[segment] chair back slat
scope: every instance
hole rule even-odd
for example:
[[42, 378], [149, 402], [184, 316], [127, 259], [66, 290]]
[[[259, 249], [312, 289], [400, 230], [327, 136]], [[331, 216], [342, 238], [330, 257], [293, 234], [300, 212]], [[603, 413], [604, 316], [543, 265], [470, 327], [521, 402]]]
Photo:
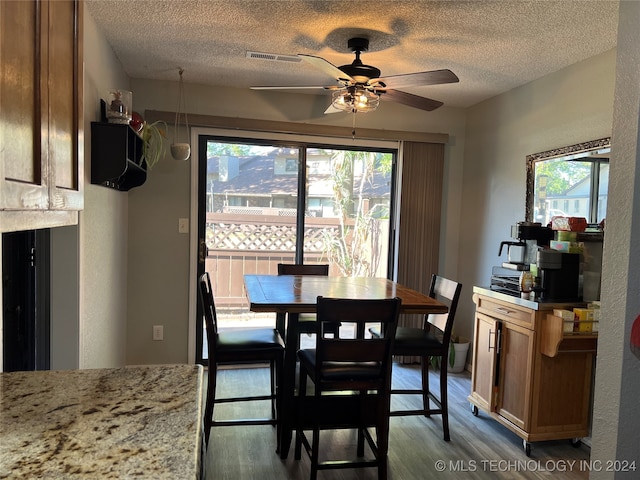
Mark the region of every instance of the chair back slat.
[[447, 305], [449, 309], [447, 313], [443, 314], [431, 314], [426, 316], [426, 322], [440, 330], [443, 334], [443, 342], [448, 344], [450, 339], [457, 306], [461, 291], [462, 284], [440, 276], [433, 275], [430, 290], [430, 296], [438, 301]]
[[[382, 372], [391, 372], [387, 367], [391, 361], [391, 350], [393, 346], [401, 301], [400, 298], [371, 300], [344, 299], [317, 297], [316, 366], [318, 373], [326, 362], [375, 362], [380, 364]], [[323, 334], [323, 325], [327, 322], [356, 323], [356, 332], [365, 332], [365, 324], [376, 324], [380, 326], [380, 331], [385, 333], [379, 338], [363, 338], [349, 339], [329, 337]]]
[[386, 353], [387, 343], [384, 339], [368, 339], [364, 342], [360, 339], [326, 339], [320, 343], [322, 351], [321, 356], [325, 361], [338, 362], [376, 362], [381, 360]]
[[309, 275], [328, 276], [329, 272], [329, 264], [287, 264], [279, 263], [278, 266], [278, 275]]
[[214, 339], [213, 336], [218, 333], [217, 326], [217, 317], [209, 273], [207, 271], [199, 277], [199, 295], [206, 327], [208, 344], [211, 346]]

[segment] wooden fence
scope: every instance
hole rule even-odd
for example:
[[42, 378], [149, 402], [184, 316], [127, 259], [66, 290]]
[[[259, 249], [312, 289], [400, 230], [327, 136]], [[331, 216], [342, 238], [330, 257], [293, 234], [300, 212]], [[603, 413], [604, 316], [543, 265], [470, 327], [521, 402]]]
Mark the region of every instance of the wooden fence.
[[[205, 262], [205, 268], [210, 274], [218, 308], [234, 309], [247, 306], [243, 280], [243, 274], [277, 274], [277, 263], [293, 263], [295, 258], [296, 230], [296, 216], [278, 215], [251, 215], [232, 213], [207, 213], [206, 218], [206, 241], [208, 252]], [[330, 275], [341, 275], [338, 265], [332, 265], [325, 251], [325, 235], [338, 235], [340, 227], [338, 218], [323, 218], [307, 217], [305, 221], [304, 247], [305, 255], [305, 263], [330, 263]], [[376, 220], [370, 239], [371, 246], [379, 245], [381, 235], [388, 235], [388, 222], [384, 220]], [[378, 257], [371, 262], [382, 263]], [[384, 261], [386, 262], [386, 252], [382, 252]]]

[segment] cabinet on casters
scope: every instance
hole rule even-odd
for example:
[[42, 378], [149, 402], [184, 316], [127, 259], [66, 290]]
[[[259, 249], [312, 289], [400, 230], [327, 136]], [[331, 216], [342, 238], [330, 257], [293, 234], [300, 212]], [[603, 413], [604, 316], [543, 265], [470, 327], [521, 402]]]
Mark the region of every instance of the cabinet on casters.
[[474, 415], [482, 411], [521, 437], [526, 455], [531, 455], [531, 442], [567, 439], [575, 446], [579, 446], [582, 438], [589, 435], [594, 359], [597, 352], [597, 332], [588, 334], [563, 332], [563, 318], [553, 315], [553, 309], [570, 309], [586, 306], [580, 302], [557, 303], [529, 301], [481, 287], [474, 287], [473, 301], [476, 305], [471, 393], [469, 397]]
[[147, 173], [145, 160], [140, 161], [143, 149], [143, 142], [141, 138], [129, 125], [101, 122], [91, 122], [92, 137], [91, 154], [91, 183], [100, 185], [122, 191], [126, 191], [143, 184], [146, 180]]

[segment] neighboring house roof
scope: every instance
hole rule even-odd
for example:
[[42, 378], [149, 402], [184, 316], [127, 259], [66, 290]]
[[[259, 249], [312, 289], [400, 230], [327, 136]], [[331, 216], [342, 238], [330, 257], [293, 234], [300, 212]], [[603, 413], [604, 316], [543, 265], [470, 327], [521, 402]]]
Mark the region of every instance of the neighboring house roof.
[[[256, 195], [297, 195], [297, 175], [274, 175], [274, 157], [270, 156], [239, 157], [239, 174], [227, 181], [217, 181], [219, 166], [219, 157], [208, 157], [207, 164], [208, 172], [214, 173], [216, 179], [213, 184], [213, 190], [215, 194]], [[373, 178], [365, 184], [364, 193], [365, 197], [389, 197], [388, 177], [378, 172], [374, 172]], [[330, 183], [326, 181], [328, 175], [309, 175], [311, 185], [326, 185], [325, 191], [318, 191], [319, 189], [312, 191], [312, 196], [333, 196]], [[356, 175], [355, 180], [359, 181], [360, 177]]]

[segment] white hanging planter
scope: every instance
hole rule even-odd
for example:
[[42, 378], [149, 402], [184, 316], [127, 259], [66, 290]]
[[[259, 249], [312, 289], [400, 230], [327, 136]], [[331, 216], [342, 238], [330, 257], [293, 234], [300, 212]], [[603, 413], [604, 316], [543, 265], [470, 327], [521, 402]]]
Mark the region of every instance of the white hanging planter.
[[187, 140], [189, 135], [188, 118], [187, 116], [184, 95], [183, 74], [184, 70], [180, 67], [179, 72], [179, 92], [174, 125], [174, 141], [170, 147], [171, 154], [174, 159], [178, 161], [186, 161], [190, 156], [190, 143], [181, 143], [177, 142], [178, 128], [181, 106], [184, 107], [185, 113], [184, 113], [187, 132]]
[[172, 156], [175, 160], [184, 161], [188, 159], [190, 155], [190, 145], [187, 143], [173, 143], [170, 147], [171, 152]]

